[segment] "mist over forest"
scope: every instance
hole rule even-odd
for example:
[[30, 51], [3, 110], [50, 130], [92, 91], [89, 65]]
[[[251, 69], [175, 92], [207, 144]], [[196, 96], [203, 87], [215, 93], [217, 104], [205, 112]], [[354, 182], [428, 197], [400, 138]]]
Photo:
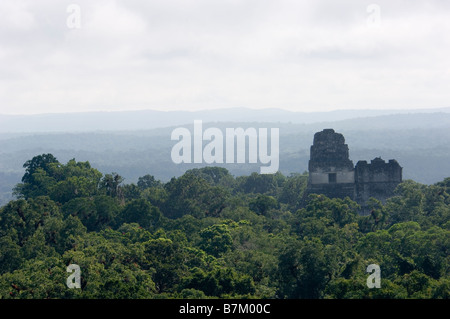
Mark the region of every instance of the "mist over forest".
[[[170, 139], [173, 128], [182, 126], [192, 131], [194, 119], [202, 119], [204, 128], [217, 127], [224, 132], [227, 127], [280, 128], [280, 172], [286, 176], [307, 171], [309, 149], [312, 144], [314, 133], [325, 128], [332, 128], [343, 134], [349, 147], [350, 159], [356, 164], [358, 160], [371, 160], [378, 156], [385, 160], [397, 159], [403, 168], [403, 178], [426, 184], [433, 184], [448, 176], [450, 171], [450, 116], [449, 109], [421, 112], [382, 111], [339, 111], [310, 113], [292, 112], [274, 109], [263, 110], [236, 109], [199, 112], [165, 112], [151, 111], [56, 114], [19, 116], [0, 116], [0, 193], [0, 205], [12, 200], [12, 188], [19, 182], [24, 170], [22, 166], [29, 159], [38, 154], [51, 153], [63, 163], [73, 158], [79, 161], [88, 161], [104, 174], [116, 172], [123, 176], [125, 183], [135, 183], [139, 177], [149, 174], [166, 183], [170, 178], [181, 176], [186, 170], [206, 166], [206, 164], [173, 164], [170, 155], [171, 149], [176, 142]], [[260, 164], [214, 164], [227, 168], [233, 176], [248, 175], [259, 170]]]

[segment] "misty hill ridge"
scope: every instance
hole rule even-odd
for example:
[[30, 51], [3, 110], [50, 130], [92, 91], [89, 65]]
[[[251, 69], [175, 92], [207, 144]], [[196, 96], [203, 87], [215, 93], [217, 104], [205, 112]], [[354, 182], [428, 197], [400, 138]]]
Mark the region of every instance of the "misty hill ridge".
[[144, 130], [189, 124], [198, 119], [204, 122], [272, 122], [306, 124], [325, 122], [346, 121], [358, 118], [369, 118], [365, 122], [372, 123], [373, 117], [388, 116], [395, 124], [399, 115], [401, 120], [409, 116], [420, 122], [422, 117], [432, 118], [432, 125], [436, 124], [434, 119], [442, 120], [441, 116], [447, 119], [450, 115], [450, 108], [445, 108], [426, 110], [341, 110], [325, 112], [296, 112], [279, 109], [268, 109], [258, 110], [246, 108], [232, 108], [227, 109], [196, 111], [159, 111], [153, 110], [131, 111], [103, 112], [55, 113], [32, 115], [0, 115], [0, 133], [51, 132], [72, 132]]

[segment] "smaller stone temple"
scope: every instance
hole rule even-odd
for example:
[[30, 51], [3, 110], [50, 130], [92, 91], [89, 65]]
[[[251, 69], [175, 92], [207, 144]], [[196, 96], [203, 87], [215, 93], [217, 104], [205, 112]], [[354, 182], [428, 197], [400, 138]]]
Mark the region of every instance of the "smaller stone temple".
[[369, 163], [366, 161], [358, 161], [355, 167], [353, 163], [349, 158], [349, 149], [342, 134], [336, 132], [332, 129], [325, 129], [315, 134], [312, 146], [310, 152], [308, 185], [305, 194], [306, 196], [313, 193], [319, 194], [323, 194], [331, 198], [343, 198], [348, 197], [357, 202], [361, 207], [361, 214], [367, 214], [367, 202], [371, 196], [385, 203], [386, 199], [393, 196], [394, 191], [398, 184], [402, 182], [402, 168], [396, 160], [392, 159], [387, 162], [380, 158], [375, 158]]

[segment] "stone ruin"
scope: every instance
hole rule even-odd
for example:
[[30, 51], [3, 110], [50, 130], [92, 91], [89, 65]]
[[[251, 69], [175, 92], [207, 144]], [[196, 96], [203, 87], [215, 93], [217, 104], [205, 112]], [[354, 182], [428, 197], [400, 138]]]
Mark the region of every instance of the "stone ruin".
[[353, 163], [349, 158], [349, 149], [342, 134], [336, 132], [332, 129], [324, 129], [323, 131], [315, 133], [313, 143], [310, 150], [310, 158], [308, 167], [309, 173], [308, 183], [305, 196], [313, 193], [326, 195], [331, 198], [343, 198], [348, 197], [358, 203], [361, 207], [360, 214], [369, 214], [367, 205], [369, 198], [373, 197], [385, 203], [387, 198], [392, 197], [398, 184], [402, 182], [402, 168], [396, 160], [392, 159], [387, 162], [378, 157], [369, 162], [359, 160], [355, 167]]

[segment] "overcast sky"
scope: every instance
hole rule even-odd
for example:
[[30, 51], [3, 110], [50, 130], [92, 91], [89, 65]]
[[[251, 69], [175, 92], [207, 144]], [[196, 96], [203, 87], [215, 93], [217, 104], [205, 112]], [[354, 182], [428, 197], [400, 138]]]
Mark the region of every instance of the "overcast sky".
[[146, 109], [169, 110], [193, 110], [235, 107], [266, 108], [272, 107], [300, 111], [321, 111], [339, 109], [385, 109], [389, 108], [408, 109], [450, 107], [450, 1], [365, 1], [233, 0], [87, 1], [35, 0], [0, 0], [0, 113], [13, 114]]

